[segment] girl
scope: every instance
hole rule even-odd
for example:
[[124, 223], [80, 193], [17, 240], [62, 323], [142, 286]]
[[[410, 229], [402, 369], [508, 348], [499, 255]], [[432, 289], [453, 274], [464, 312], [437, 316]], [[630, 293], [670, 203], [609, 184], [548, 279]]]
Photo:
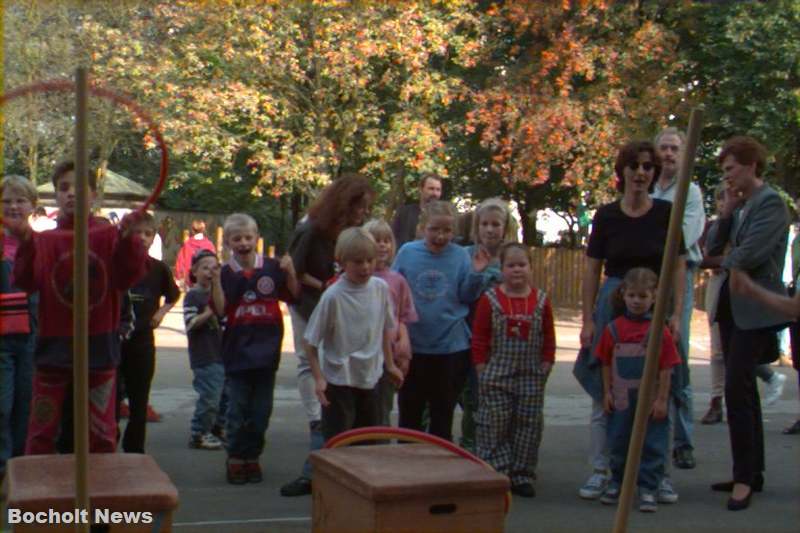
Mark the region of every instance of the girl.
[[[385, 221], [373, 219], [366, 224], [365, 228], [375, 239], [377, 251], [375, 271], [373, 275], [383, 279], [389, 286], [397, 326], [392, 334], [392, 347], [395, 364], [402, 372], [404, 377], [408, 375], [411, 358], [411, 348], [407, 325], [416, 322], [418, 318], [409, 286], [403, 276], [389, 269], [395, 254], [395, 241], [391, 227]], [[394, 402], [394, 395], [396, 388], [386, 373], [380, 380], [378, 386], [381, 410], [381, 423], [386, 426], [391, 425], [390, 416]]]
[[510, 476], [512, 492], [524, 497], [535, 497], [533, 484], [543, 426], [543, 406], [545, 385], [554, 361], [555, 347], [555, 331], [551, 305], [544, 292], [531, 286], [531, 264], [527, 248], [522, 244], [510, 243], [502, 247], [499, 256], [503, 280], [500, 285], [484, 293], [477, 306], [473, 327], [472, 360], [479, 376], [480, 390], [477, 420], [477, 454], [497, 470]]
[[[499, 258], [500, 249], [504, 243], [514, 241], [516, 228], [508, 206], [504, 201], [498, 198], [491, 198], [481, 202], [474, 212], [471, 230], [471, 241], [476, 243], [465, 247], [472, 258], [482, 248], [490, 257], [490, 263], [482, 273], [482, 293], [500, 283], [502, 277]], [[457, 382], [465, 382], [463, 389], [456, 392], [458, 403], [463, 409], [461, 426], [462, 434], [460, 445], [464, 448], [474, 452], [475, 442], [475, 422], [474, 418], [478, 405], [478, 389], [477, 376], [471, 362], [471, 358], [468, 356], [463, 359], [459, 374], [460, 378]], [[468, 324], [471, 328], [475, 309], [474, 303], [468, 316]]]
[[[405, 383], [399, 393], [400, 427], [422, 430], [422, 414], [427, 403], [430, 411], [430, 433], [451, 440], [453, 410], [455, 405], [455, 393], [464, 383], [457, 384], [457, 363], [465, 357], [470, 347], [470, 332], [466, 320], [470, 305], [479, 296], [482, 283], [480, 273], [488, 267], [489, 258], [486, 251], [480, 249], [470, 263], [469, 253], [463, 248], [452, 243], [456, 214], [454, 206], [448, 202], [434, 201], [426, 205], [421, 217], [423, 239], [406, 243], [399, 251], [392, 267], [404, 277], [411, 288], [420, 320], [408, 326], [413, 354]], [[449, 383], [457, 386], [442, 386]]]
[[[603, 391], [603, 408], [608, 416], [607, 433], [612, 478], [600, 499], [603, 504], [614, 504], [618, 501], [638, 397], [638, 390], [645, 364], [647, 339], [651, 324], [651, 313], [658, 281], [657, 275], [648, 268], [633, 268], [627, 272], [613, 298], [614, 310], [623, 314], [609, 323], [603, 331], [595, 353], [602, 365]], [[668, 442], [667, 402], [669, 397], [671, 369], [682, 362], [668, 327], [662, 325], [663, 333], [659, 358], [658, 387], [643, 446], [638, 478], [640, 498], [639, 510], [643, 512], [655, 512], [657, 508], [657, 490], [663, 474]]]

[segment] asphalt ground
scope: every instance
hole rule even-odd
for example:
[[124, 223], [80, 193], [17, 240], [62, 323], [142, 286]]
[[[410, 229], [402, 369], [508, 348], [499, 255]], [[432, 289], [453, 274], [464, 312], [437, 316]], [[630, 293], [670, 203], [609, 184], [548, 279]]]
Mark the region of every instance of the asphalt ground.
[[[279, 495], [280, 486], [298, 475], [308, 450], [308, 431], [296, 384], [290, 320], [287, 316], [283, 356], [277, 379], [274, 409], [261, 462], [264, 473], [263, 483], [232, 486], [225, 481], [225, 452], [188, 449], [189, 425], [195, 398], [180, 310], [177, 306], [157, 332], [158, 364], [150, 401], [164, 419], [148, 426], [147, 450], [178, 487], [181, 502], [172, 519], [175, 532], [305, 532], [311, 529], [311, 497], [285, 498]], [[709, 491], [712, 482], [730, 479], [730, 451], [726, 424], [695, 425], [695, 470], [673, 470], [673, 481], [681, 499], [677, 505], [660, 505], [656, 514], [643, 514], [632, 508], [628, 531], [711, 532], [800, 532], [800, 436], [784, 436], [780, 431], [800, 414], [796, 373], [790, 368], [774, 366], [775, 370], [788, 376], [782, 399], [764, 410], [767, 463], [765, 491], [754, 495], [750, 509], [736, 513], [725, 510], [726, 495]], [[614, 508], [578, 498], [577, 491], [591, 471], [587, 461], [590, 402], [570, 373], [578, 346], [579, 324], [573, 311], [557, 310], [557, 361], [547, 387], [545, 403], [545, 431], [540, 453], [536, 499], [514, 498], [504, 529], [510, 532], [610, 532], [614, 518]], [[695, 312], [692, 329], [691, 371], [695, 397], [695, 420], [703, 416], [709, 400], [708, 333], [703, 312]], [[453, 430], [458, 436], [461, 416], [457, 412]]]

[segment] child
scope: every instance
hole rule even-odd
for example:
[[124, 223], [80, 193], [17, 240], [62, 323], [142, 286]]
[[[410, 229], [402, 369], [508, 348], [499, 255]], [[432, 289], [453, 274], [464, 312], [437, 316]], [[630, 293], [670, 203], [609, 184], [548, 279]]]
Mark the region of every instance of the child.
[[[72, 382], [72, 313], [73, 227], [75, 211], [75, 180], [74, 163], [68, 162], [58, 165], [52, 177], [59, 213], [58, 228], [34, 235], [27, 224], [15, 232], [20, 241], [14, 268], [15, 284], [29, 293], [40, 291], [39, 334], [34, 356], [33, 394], [25, 454], [54, 454], [55, 445], [67, 389]], [[89, 216], [89, 379], [90, 451], [95, 453], [114, 452], [117, 444], [116, 435], [115, 404], [116, 368], [121, 357], [118, 332], [122, 293], [144, 275], [146, 252], [141, 241], [130, 229], [141, 214], [135, 212], [123, 218], [119, 228], [93, 216]], [[90, 201], [94, 199], [96, 188], [96, 172], [89, 170]]]
[[421, 218], [423, 239], [406, 243], [397, 254], [392, 269], [402, 274], [410, 285], [420, 321], [408, 326], [413, 355], [405, 384], [399, 394], [400, 426], [422, 431], [422, 416], [425, 406], [429, 404], [431, 433], [447, 440], [451, 439], [453, 410], [455, 405], [455, 393], [464, 383], [456, 384], [458, 365], [468, 355], [471, 334], [466, 321], [469, 305], [479, 297], [482, 286], [481, 272], [487, 267], [489, 260], [488, 253], [480, 248], [470, 263], [469, 253], [463, 248], [452, 243], [456, 214], [455, 208], [449, 202], [431, 201], [424, 209]]
[[214, 293], [220, 291], [220, 267], [216, 256], [212, 251], [201, 249], [192, 259], [189, 276], [192, 286], [186, 294], [183, 302], [185, 327], [187, 332], [190, 363], [193, 373], [193, 386], [198, 395], [191, 426], [190, 448], [214, 450], [220, 449], [222, 445], [214, 430], [221, 427], [224, 416], [221, 407], [225, 374], [221, 356], [222, 350], [222, 329], [214, 305]]
[[[178, 299], [179, 292], [169, 268], [164, 262], [147, 256], [146, 263], [147, 273], [129, 292], [130, 301], [133, 308], [133, 329], [121, 343], [121, 358], [118, 375], [120, 382], [119, 386], [118, 403], [122, 402], [123, 390], [129, 401], [129, 417], [122, 441], [123, 450], [128, 453], [144, 453], [148, 404], [150, 388], [155, 368], [155, 348], [154, 331]], [[141, 219], [131, 230], [140, 239], [146, 251], [153, 243], [156, 230], [154, 217], [148, 213], [143, 213]], [[163, 296], [164, 304], [160, 304]]]
[[4, 230], [0, 235], [2, 242], [2, 260], [0, 264], [0, 382], [0, 462], [0, 480], [4, 474], [6, 461], [11, 457], [23, 455], [31, 397], [31, 385], [33, 369], [33, 355], [35, 339], [37, 295], [28, 295], [16, 287], [11, 273], [19, 242], [11, 233], [11, 228], [24, 226], [38, 199], [36, 188], [29, 179], [19, 176], [5, 176], [0, 184]]
[[[471, 241], [476, 243], [465, 247], [472, 258], [481, 249], [485, 250], [490, 258], [489, 264], [482, 274], [482, 293], [498, 284], [502, 279], [499, 257], [499, 253], [504, 243], [515, 241], [515, 225], [507, 203], [498, 198], [490, 198], [481, 202], [474, 212], [471, 236]], [[462, 362], [456, 383], [465, 383], [462, 389], [455, 392], [463, 411], [461, 425], [462, 433], [460, 444], [464, 449], [475, 451], [475, 415], [478, 405], [478, 382], [476, 372], [468, 355]], [[472, 304], [468, 317], [468, 324], [471, 329], [476, 304]]]
[[286, 254], [280, 261], [257, 254], [258, 226], [250, 215], [236, 213], [227, 217], [223, 229], [223, 241], [233, 254], [221, 271], [222, 294], [215, 295], [215, 308], [224, 309], [227, 320], [222, 349], [228, 399], [227, 423], [226, 428], [228, 458], [226, 464], [228, 482], [234, 484], [262, 481], [259, 459], [264, 447], [264, 436], [272, 410], [276, 371], [279, 365], [283, 332], [283, 318], [278, 299], [290, 301], [299, 294], [299, 286], [291, 258]]
[[479, 301], [474, 319], [472, 345], [472, 360], [479, 376], [480, 390], [477, 420], [477, 454], [497, 470], [511, 477], [511, 492], [524, 497], [534, 497], [538, 451], [542, 436], [544, 389], [554, 361], [555, 347], [555, 331], [551, 304], [545, 293], [531, 286], [531, 269], [528, 249], [523, 244], [509, 243], [501, 248], [499, 255], [503, 279], [500, 285], [485, 292]]
[[[371, 220], [364, 227], [375, 240], [376, 250], [376, 262], [374, 276], [384, 280], [388, 284], [397, 324], [396, 328], [391, 332], [393, 360], [405, 377], [408, 373], [411, 357], [411, 347], [408, 333], [407, 324], [416, 322], [418, 318], [409, 287], [405, 279], [399, 274], [389, 269], [396, 250], [393, 232], [388, 223], [382, 220]], [[388, 374], [384, 373], [378, 384], [378, 395], [380, 399], [381, 411], [380, 423], [385, 426], [391, 426], [390, 415], [393, 407], [396, 388]]]
[[326, 440], [349, 429], [377, 425], [380, 421], [380, 404], [376, 386], [384, 371], [398, 388], [403, 383], [403, 374], [395, 364], [392, 355], [391, 344], [396, 331], [389, 288], [386, 282], [373, 276], [376, 254], [376, 244], [369, 232], [362, 228], [348, 228], [338, 236], [335, 251], [335, 258], [344, 269], [343, 275], [323, 293], [311, 316], [305, 331], [306, 349], [316, 386], [315, 391], [322, 407], [322, 432]]
[[[633, 268], [626, 273], [621, 284], [613, 296], [615, 311], [624, 310], [624, 314], [608, 324], [603, 332], [595, 353], [602, 364], [604, 410], [609, 415], [607, 431], [612, 478], [600, 499], [603, 504], [614, 504], [618, 501], [633, 424], [641, 379], [645, 364], [647, 339], [651, 323], [651, 309], [654, 302], [658, 279], [654, 272], [646, 268]], [[664, 324], [659, 361], [658, 387], [644, 441], [638, 479], [640, 504], [638, 509], [643, 512], [655, 512], [657, 508], [657, 490], [663, 474], [668, 442], [667, 410], [672, 367], [681, 363], [674, 341]]]

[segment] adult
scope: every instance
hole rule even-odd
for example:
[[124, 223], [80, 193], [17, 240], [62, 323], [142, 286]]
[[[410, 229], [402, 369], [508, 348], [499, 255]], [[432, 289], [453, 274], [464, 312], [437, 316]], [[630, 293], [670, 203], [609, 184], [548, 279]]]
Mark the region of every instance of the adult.
[[190, 237], [184, 242], [176, 258], [174, 271], [175, 279], [182, 290], [187, 290], [191, 285], [189, 278], [192, 258], [201, 250], [209, 250], [216, 255], [216, 249], [214, 245], [206, 236], [206, 224], [204, 220], [200, 219], [192, 220]]
[[[697, 269], [703, 257], [699, 244], [706, 220], [706, 215], [703, 203], [702, 192], [696, 183], [690, 181], [682, 225], [684, 243], [687, 249], [685, 287], [683, 299], [683, 307], [680, 311], [680, 334], [678, 338], [678, 350], [681, 357], [681, 365], [674, 368], [672, 378], [676, 385], [676, 394], [671, 395], [668, 418], [670, 427], [673, 462], [676, 468], [691, 469], [697, 465], [693, 454], [694, 447], [692, 442], [693, 426], [693, 396], [690, 381], [689, 358], [691, 319], [694, 303], [694, 282]], [[677, 172], [685, 144], [685, 134], [676, 128], [670, 127], [661, 131], [655, 138], [656, 151], [661, 162], [661, 171], [656, 182], [651, 197], [673, 203], [677, 188]], [[662, 482], [663, 488], [667, 489], [666, 484], [672, 485], [667, 474]]]
[[[289, 249], [301, 287], [301, 293], [297, 301], [289, 307], [296, 355], [298, 359], [297, 376], [299, 391], [309, 424], [311, 451], [321, 448], [324, 442], [321, 430], [321, 408], [315, 392], [315, 383], [304, 348], [304, 334], [309, 319], [329, 281], [336, 274], [334, 251], [336, 241], [340, 232], [349, 227], [362, 225], [368, 214], [375, 195], [367, 179], [360, 174], [348, 173], [335, 180], [321, 191], [308, 210], [306, 219], [297, 226], [290, 240]], [[280, 491], [282, 496], [299, 496], [311, 493], [311, 465], [306, 459], [300, 477], [282, 486]]]
[[[756, 365], [777, 358], [777, 340], [774, 327], [788, 322], [784, 315], [756, 300], [730, 291], [727, 281], [721, 288], [716, 316], [719, 325], [725, 363], [725, 399], [733, 463], [733, 480], [712, 484], [712, 490], [732, 492], [727, 504], [729, 511], [748, 508], [753, 490], [761, 490], [763, 485], [764, 451], [762, 414], [756, 382]], [[727, 187], [726, 196], [720, 217], [708, 232], [708, 251], [714, 256], [723, 253], [727, 244], [730, 248], [721, 264], [727, 270], [742, 270], [764, 289], [782, 295], [786, 293], [781, 278], [787, 243], [788, 212], [782, 199], [762, 178], [766, 163], [766, 149], [752, 137], [741, 136], [728, 139], [718, 157]]]
[[[646, 267], [659, 274], [667, 237], [671, 205], [668, 201], [650, 198], [654, 180], [661, 170], [655, 147], [649, 141], [634, 141], [626, 144], [618, 152], [614, 168], [617, 178], [617, 188], [622, 194], [622, 198], [599, 208], [594, 217], [588, 246], [582, 290], [582, 314], [583, 322], [580, 334], [581, 349], [573, 372], [592, 399], [592, 410], [590, 422], [590, 462], [594, 471], [578, 493], [584, 499], [596, 499], [602, 495], [609, 480], [609, 458], [606, 443], [607, 418], [602, 405], [602, 387], [599, 362], [594, 356], [594, 351], [603, 330], [613, 317], [611, 299], [629, 268]], [[681, 244], [674, 279], [673, 310], [682, 309], [685, 277], [685, 247]], [[673, 312], [669, 327], [675, 335], [679, 327], [679, 312]], [[601, 271], [605, 268], [606, 281], [600, 286]], [[661, 500], [665, 503], [678, 500], [675, 496]]]
[[440, 177], [432, 174], [428, 174], [423, 176], [419, 184], [419, 202], [402, 206], [396, 214], [392, 224], [392, 229], [395, 236], [397, 251], [407, 242], [419, 239], [418, 225], [421, 212], [423, 207], [431, 201], [439, 200], [442, 195], [442, 181]]

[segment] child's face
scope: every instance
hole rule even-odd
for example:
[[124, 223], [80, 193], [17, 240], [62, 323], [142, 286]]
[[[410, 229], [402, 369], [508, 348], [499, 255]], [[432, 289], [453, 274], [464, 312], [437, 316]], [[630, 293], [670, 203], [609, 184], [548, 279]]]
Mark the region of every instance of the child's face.
[[392, 239], [386, 236], [375, 237], [376, 245], [376, 261], [377, 265], [385, 266], [390, 264], [393, 258], [394, 253]]
[[531, 272], [531, 268], [528, 256], [521, 249], [512, 248], [506, 252], [503, 263], [501, 267], [504, 282], [511, 286], [518, 287], [522, 287], [530, 283]]
[[[55, 188], [56, 202], [59, 208], [59, 213], [61, 216], [72, 217], [75, 213], [75, 175], [73, 171], [69, 171], [59, 178]], [[94, 190], [89, 189], [88, 196], [88, 200], [90, 204], [94, 201], [96, 194]]]
[[240, 229], [232, 232], [228, 239], [228, 245], [232, 251], [237, 260], [248, 259], [254, 254], [258, 238], [258, 233], [251, 229]]
[[19, 223], [23, 222], [28, 219], [33, 210], [33, 206], [31, 200], [25, 195], [11, 187], [8, 187], [2, 191], [2, 213], [3, 219], [10, 222]]
[[623, 293], [623, 297], [627, 311], [634, 315], [642, 315], [648, 312], [653, 305], [655, 297], [654, 290], [650, 288], [633, 286], [625, 289]]
[[140, 224], [135, 226], [133, 230], [134, 234], [138, 236], [141, 240], [145, 248], [145, 249], [149, 249], [152, 245], [154, 241], [155, 234], [155, 230], [150, 225], [144, 224]]
[[192, 269], [192, 272], [197, 280], [197, 284], [203, 287], [210, 287], [215, 271], [219, 268], [218, 263], [216, 258], [212, 256], [207, 256], [199, 260]]
[[496, 249], [502, 241], [505, 228], [505, 219], [502, 213], [495, 210], [489, 210], [482, 214], [480, 218], [478, 230], [478, 236], [479, 244], [490, 249]]
[[429, 250], [434, 253], [439, 253], [449, 244], [453, 237], [455, 221], [453, 216], [446, 215], [434, 215], [428, 220], [424, 228], [424, 233], [426, 244]]
[[375, 258], [359, 257], [349, 259], [344, 262], [344, 271], [349, 281], [356, 284], [363, 284], [367, 282], [374, 272], [375, 266]]

